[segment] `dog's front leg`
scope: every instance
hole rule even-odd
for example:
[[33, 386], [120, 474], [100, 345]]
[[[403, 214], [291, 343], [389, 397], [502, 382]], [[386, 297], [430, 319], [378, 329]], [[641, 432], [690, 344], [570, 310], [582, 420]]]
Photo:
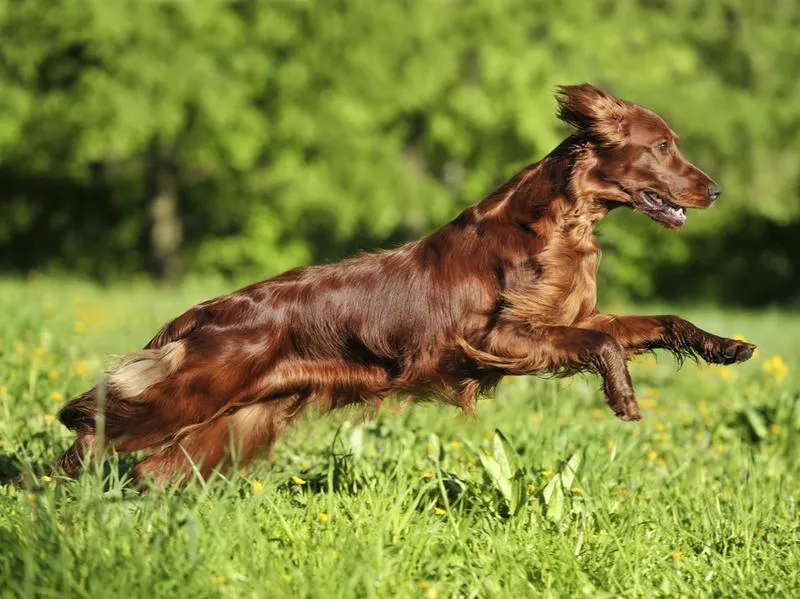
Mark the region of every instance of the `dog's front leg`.
[[667, 349], [680, 356], [687, 355], [697, 355], [710, 363], [719, 364], [731, 364], [746, 361], [751, 357], [756, 346], [746, 342], [717, 336], [702, 330], [686, 320], [674, 315], [650, 316], [595, 314], [578, 326], [604, 332], [615, 338], [631, 354], [639, 353], [653, 349]]
[[547, 372], [565, 374], [592, 369], [601, 375], [607, 402], [616, 415], [626, 421], [640, 420], [640, 412], [634, 394], [630, 375], [627, 368], [624, 347], [610, 335], [603, 332], [563, 326], [541, 327], [506, 324], [493, 330], [486, 341], [487, 351], [477, 349], [462, 340], [461, 346], [466, 355], [477, 367], [508, 375], [534, 374]]

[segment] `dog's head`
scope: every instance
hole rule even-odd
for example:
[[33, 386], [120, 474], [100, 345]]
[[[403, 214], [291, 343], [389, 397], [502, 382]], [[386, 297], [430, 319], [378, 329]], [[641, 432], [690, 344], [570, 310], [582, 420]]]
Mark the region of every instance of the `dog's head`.
[[719, 197], [721, 190], [712, 179], [685, 159], [678, 148], [678, 136], [659, 115], [639, 105], [622, 100], [587, 84], [560, 87], [558, 98], [560, 118], [575, 128], [575, 138], [581, 141], [581, 147], [592, 154], [592, 172], [586, 183], [591, 187], [584, 191], [596, 201], [605, 202], [612, 206], [624, 204], [640, 210], [667, 228], [679, 228], [686, 222], [686, 208], [708, 208]]

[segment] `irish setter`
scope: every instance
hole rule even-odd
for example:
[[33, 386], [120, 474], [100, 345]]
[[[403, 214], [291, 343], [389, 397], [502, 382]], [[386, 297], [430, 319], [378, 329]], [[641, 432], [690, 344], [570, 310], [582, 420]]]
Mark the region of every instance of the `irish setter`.
[[[103, 381], [105, 442], [121, 452], [145, 450], [150, 454], [134, 467], [134, 477], [161, 483], [187, 481], [195, 467], [205, 477], [234, 454], [244, 464], [262, 448], [270, 449], [283, 430], [309, 405], [326, 411], [352, 403], [379, 402], [390, 393], [419, 399], [437, 397], [473, 414], [477, 395], [491, 390], [504, 375], [595, 371], [601, 376], [607, 404], [624, 421], [641, 418], [625, 361], [633, 354], [659, 348], [725, 365], [749, 359], [754, 345], [709, 334], [678, 316], [619, 316], [599, 312], [596, 303], [596, 277], [600, 253], [593, 231], [611, 209], [627, 205], [672, 230], [685, 224], [687, 208], [709, 208], [721, 191], [705, 173], [685, 160], [678, 148], [678, 137], [658, 114], [586, 84], [559, 88], [559, 117], [574, 128], [572, 134], [540, 162], [527, 166], [495, 192], [425, 238], [391, 250], [360, 255], [335, 264], [298, 268], [194, 307], [164, 326], [142, 350], [126, 357]], [[59, 462], [66, 474], [77, 474], [87, 450], [97, 450], [98, 389], [91, 389], [65, 406], [58, 416], [78, 437]]]

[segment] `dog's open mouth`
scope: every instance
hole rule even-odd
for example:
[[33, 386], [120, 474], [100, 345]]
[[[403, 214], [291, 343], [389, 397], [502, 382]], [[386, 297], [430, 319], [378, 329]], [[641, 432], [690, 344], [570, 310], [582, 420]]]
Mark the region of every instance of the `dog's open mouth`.
[[640, 192], [640, 199], [639, 208], [650, 216], [654, 220], [670, 228], [680, 228], [685, 224], [687, 217], [685, 208], [676, 205], [653, 192], [648, 190]]

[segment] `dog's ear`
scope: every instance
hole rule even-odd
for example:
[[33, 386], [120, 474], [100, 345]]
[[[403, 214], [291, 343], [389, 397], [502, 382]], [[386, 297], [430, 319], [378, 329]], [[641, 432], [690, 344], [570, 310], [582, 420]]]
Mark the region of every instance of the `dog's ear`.
[[576, 85], [562, 86], [558, 88], [557, 99], [559, 107], [558, 117], [573, 127], [580, 133], [584, 133], [603, 143], [621, 143], [627, 134], [626, 115], [628, 111], [628, 105], [622, 100], [587, 83]]

